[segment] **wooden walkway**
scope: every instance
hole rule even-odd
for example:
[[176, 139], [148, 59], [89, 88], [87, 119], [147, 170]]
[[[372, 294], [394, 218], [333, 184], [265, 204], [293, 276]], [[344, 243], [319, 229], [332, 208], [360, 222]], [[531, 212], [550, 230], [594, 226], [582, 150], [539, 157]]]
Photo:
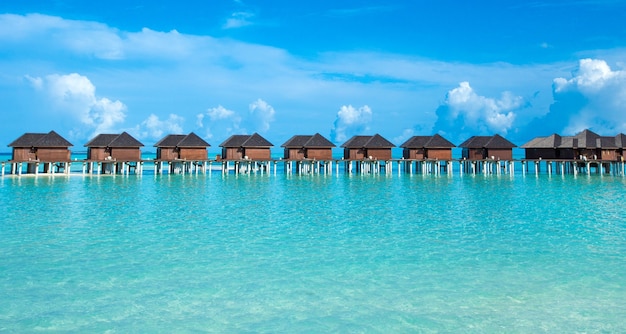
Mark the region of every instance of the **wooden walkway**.
[[217, 173], [226, 174], [319, 174], [383, 174], [390, 175], [395, 173], [401, 174], [448, 175], [458, 174], [463, 175], [534, 175], [546, 174], [551, 175], [590, 175], [591, 174], [625, 176], [625, 161], [585, 160], [530, 160], [526, 159], [512, 160], [467, 160], [463, 159], [447, 160], [413, 160], [401, 159], [379, 160], [292, 160], [273, 159], [271, 160], [179, 160], [172, 161], [156, 160], [122, 161], [99, 161], [79, 160], [55, 162], [25, 161], [5, 161], [0, 163], [1, 176], [33, 174], [66, 175], [72, 174], [93, 175], [126, 175], [197, 174]]

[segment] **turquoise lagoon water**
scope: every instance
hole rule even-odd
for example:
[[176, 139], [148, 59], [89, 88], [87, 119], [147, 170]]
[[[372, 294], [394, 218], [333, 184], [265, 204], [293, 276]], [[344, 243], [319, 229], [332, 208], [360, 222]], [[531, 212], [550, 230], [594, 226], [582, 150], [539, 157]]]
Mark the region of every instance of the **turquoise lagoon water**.
[[626, 330], [626, 221], [624, 214], [626, 179], [622, 177], [580, 176], [364, 175], [212, 175], [120, 176], [29, 176], [0, 178], [0, 332], [60, 331], [65, 332], [379, 332], [622, 332]]

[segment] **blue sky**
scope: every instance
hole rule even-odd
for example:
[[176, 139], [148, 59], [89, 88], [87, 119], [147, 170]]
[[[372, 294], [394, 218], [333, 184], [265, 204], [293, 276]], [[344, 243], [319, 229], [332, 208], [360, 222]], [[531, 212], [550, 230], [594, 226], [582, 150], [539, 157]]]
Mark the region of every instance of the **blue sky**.
[[127, 131], [149, 146], [167, 134], [197, 132], [215, 147], [231, 134], [259, 132], [278, 146], [295, 134], [320, 133], [339, 144], [353, 135], [379, 133], [399, 145], [411, 135], [440, 134], [458, 144], [472, 135], [500, 134], [521, 145], [535, 136], [556, 133], [568, 135], [587, 128], [607, 136], [626, 131], [626, 24], [626, 1], [484, 1], [479, 3], [450, 1], [321, 1], [306, 3], [287, 1], [211, 1], [188, 4], [182, 1], [120, 1], [94, 2], [70, 1], [17, 1], [0, 3], [0, 143], [8, 144], [23, 133], [56, 131], [81, 148], [94, 134]]

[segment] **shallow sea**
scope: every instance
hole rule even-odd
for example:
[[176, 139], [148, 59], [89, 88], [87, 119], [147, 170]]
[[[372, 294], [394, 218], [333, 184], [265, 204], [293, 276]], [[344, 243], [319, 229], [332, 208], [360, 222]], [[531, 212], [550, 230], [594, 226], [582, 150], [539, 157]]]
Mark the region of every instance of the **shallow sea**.
[[399, 333], [404, 332], [626, 332], [626, 238], [626, 178], [620, 176], [476, 175], [283, 175], [224, 175], [214, 173], [205, 175], [120, 176], [47, 175], [0, 178], [0, 332], [60, 331], [65, 332], [345, 332]]

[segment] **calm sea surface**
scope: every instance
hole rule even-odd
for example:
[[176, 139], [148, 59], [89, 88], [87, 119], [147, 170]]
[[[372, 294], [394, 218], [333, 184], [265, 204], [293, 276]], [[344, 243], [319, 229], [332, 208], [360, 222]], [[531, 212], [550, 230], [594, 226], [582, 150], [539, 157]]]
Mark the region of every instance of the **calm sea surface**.
[[292, 175], [212, 175], [120, 176], [47, 175], [0, 178], [0, 332], [196, 332], [431, 332], [626, 332], [626, 216], [626, 178], [620, 176], [476, 175]]

